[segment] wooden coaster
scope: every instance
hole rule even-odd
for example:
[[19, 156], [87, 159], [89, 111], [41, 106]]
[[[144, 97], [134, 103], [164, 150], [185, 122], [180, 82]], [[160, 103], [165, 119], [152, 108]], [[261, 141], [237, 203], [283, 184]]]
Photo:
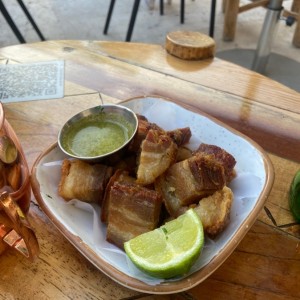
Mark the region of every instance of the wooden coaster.
[[215, 41], [210, 37], [206, 35], [199, 32], [181, 31], [174, 31], [176, 32], [171, 32], [167, 34], [165, 48], [168, 53], [175, 56], [185, 60], [200, 60], [214, 57], [215, 51]]

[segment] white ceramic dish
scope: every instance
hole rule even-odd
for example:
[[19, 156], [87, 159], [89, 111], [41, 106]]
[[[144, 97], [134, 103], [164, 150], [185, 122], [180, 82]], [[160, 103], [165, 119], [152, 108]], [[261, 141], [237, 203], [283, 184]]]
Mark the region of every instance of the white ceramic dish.
[[121, 103], [130, 108], [135, 112], [146, 116], [150, 121], [155, 123], [167, 130], [189, 126], [192, 132], [192, 136], [189, 147], [195, 149], [201, 142], [218, 145], [233, 155], [237, 162], [236, 166], [237, 176], [230, 185], [234, 193], [234, 202], [231, 212], [231, 221], [224, 231], [214, 241], [206, 239], [203, 252], [187, 276], [165, 281], [161, 281], [145, 275], [134, 268], [127, 260], [125, 253], [114, 246], [105, 241], [105, 227], [100, 221], [100, 208], [75, 200], [67, 203], [58, 196], [57, 188], [60, 177], [60, 163], [65, 156], [56, 144], [47, 149], [35, 162], [32, 172], [32, 185], [35, 197], [46, 214], [70, 242], [89, 260], [100, 270], [117, 282], [127, 287], [138, 291], [161, 294], [174, 293], [189, 289], [201, 282], [219, 267], [234, 250], [255, 221], [271, 189], [274, 177], [272, 164], [264, 151], [254, 142], [240, 133], [206, 115], [195, 113], [163, 99], [155, 97], [140, 97]]

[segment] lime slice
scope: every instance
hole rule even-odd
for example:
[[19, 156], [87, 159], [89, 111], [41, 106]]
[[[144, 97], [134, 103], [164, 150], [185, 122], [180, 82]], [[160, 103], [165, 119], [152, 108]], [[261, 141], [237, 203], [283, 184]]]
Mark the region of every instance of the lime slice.
[[152, 231], [145, 233], [134, 238], [129, 241], [124, 243], [125, 252], [133, 263], [140, 269], [146, 273], [156, 277], [165, 279], [186, 274], [200, 254], [204, 243], [204, 234], [202, 224], [197, 214], [193, 209], [189, 209], [188, 211], [174, 220], [168, 222], [164, 225]]
[[290, 189], [289, 198], [289, 202], [290, 208], [297, 222], [300, 222], [300, 171], [298, 171], [294, 177]]

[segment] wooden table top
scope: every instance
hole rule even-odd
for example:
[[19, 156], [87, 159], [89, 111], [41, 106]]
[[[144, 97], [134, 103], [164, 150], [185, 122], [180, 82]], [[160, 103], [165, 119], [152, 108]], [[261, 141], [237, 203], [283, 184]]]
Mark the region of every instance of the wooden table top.
[[249, 136], [267, 151], [275, 169], [275, 181], [269, 196], [255, 223], [233, 253], [229, 257], [212, 275], [200, 284], [185, 292], [174, 295], [146, 295], [126, 288], [116, 283], [98, 270], [65, 239], [39, 207], [33, 195], [29, 215], [29, 219], [35, 231], [40, 244], [40, 256], [36, 262], [31, 263], [14, 251], [6, 251], [0, 258], [0, 299], [221, 299], [295, 299], [300, 297], [298, 285], [300, 277], [300, 252], [299, 248], [300, 226], [296, 224], [289, 210], [288, 199], [288, 190], [293, 177], [300, 166], [300, 94], [259, 74], [216, 58], [200, 61], [185, 61], [169, 55], [161, 45], [115, 42], [77, 41], [49, 41], [40, 43], [17, 45], [0, 49], [0, 63], [25, 63], [52, 60], [65, 60], [65, 95], [63, 99], [40, 100], [4, 104], [6, 117], [18, 136], [25, 152], [30, 168], [41, 152], [57, 139], [57, 133], [64, 122], [77, 112], [98, 104], [101, 96], [104, 103], [118, 103], [126, 99], [143, 95], [157, 95], [166, 97], [183, 106], [207, 113]]

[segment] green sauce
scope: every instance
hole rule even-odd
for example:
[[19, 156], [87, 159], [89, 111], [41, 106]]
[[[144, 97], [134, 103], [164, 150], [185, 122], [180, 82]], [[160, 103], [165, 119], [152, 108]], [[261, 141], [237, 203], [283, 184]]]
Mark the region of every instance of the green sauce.
[[63, 138], [62, 143], [63, 148], [71, 154], [83, 157], [94, 157], [114, 151], [126, 143], [133, 134], [134, 130], [134, 126], [127, 121], [123, 116], [111, 113], [101, 113], [94, 116], [89, 116], [84, 118], [78, 122], [71, 125], [66, 131]]

